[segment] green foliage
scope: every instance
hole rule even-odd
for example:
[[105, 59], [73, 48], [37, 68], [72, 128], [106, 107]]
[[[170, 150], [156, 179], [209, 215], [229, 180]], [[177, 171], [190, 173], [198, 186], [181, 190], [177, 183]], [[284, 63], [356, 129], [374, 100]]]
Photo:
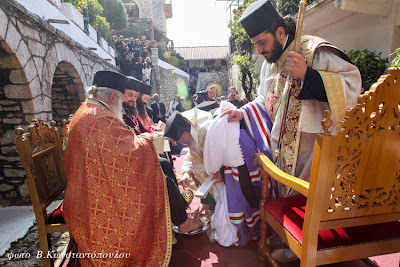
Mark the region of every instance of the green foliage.
[[245, 93], [248, 100], [253, 100], [253, 80], [258, 76], [254, 71], [254, 62], [255, 62], [252, 58], [253, 45], [247, 33], [238, 21], [241, 16], [251, 2], [252, 3], [257, 0], [248, 0], [245, 5], [239, 8], [238, 12], [234, 15], [234, 20], [229, 23], [229, 27], [231, 31], [231, 37], [234, 42], [236, 50], [238, 55], [235, 59], [235, 63], [238, 65], [241, 75], [242, 87]]
[[112, 38], [110, 29], [110, 25], [107, 21], [105, 17], [100, 16], [96, 16], [95, 27], [98, 27], [99, 31], [100, 31], [101, 35], [109, 45], [110, 44], [112, 43]]
[[234, 16], [234, 20], [229, 22], [228, 27], [230, 28], [231, 32], [231, 37], [234, 41], [236, 49], [240, 55], [247, 55], [251, 57], [253, 48], [253, 46], [247, 33], [242, 26], [238, 21], [243, 13], [251, 3], [255, 2], [257, 0], [248, 0], [244, 6], [239, 7], [238, 11]]
[[388, 62], [388, 58], [381, 58], [381, 53], [378, 54], [374, 51], [370, 51], [366, 49], [362, 50], [350, 50], [349, 52], [345, 51], [349, 58], [353, 61], [354, 65], [358, 67], [360, 71], [364, 89], [368, 91], [372, 84], [376, 82], [379, 78], [386, 70]]
[[98, 0], [98, 1], [104, 9], [103, 14], [104, 16], [110, 24], [111, 29], [114, 30], [122, 30], [126, 28], [128, 24], [128, 16], [126, 10], [121, 1], [122, 0]]
[[[278, 11], [282, 16], [289, 15], [293, 15], [297, 13], [298, 12], [300, 0], [271, 0], [271, 3], [275, 6]], [[311, 3], [315, 1], [316, 0], [307, 0], [306, 3], [306, 5]]]
[[102, 37], [109, 43], [107, 44], [111, 44], [111, 38], [110, 25], [108, 21], [107, 21], [105, 17], [101, 16], [103, 13], [103, 8], [98, 1], [99, 0], [62, 0], [62, 2], [71, 2], [74, 7], [79, 11], [81, 11], [80, 5], [84, 5], [87, 9], [89, 18], [89, 22], [92, 27], [98, 27]]
[[94, 27], [95, 21], [96, 23], [97, 16], [101, 16], [103, 12], [103, 8], [99, 3], [97, 0], [72, 0], [70, 1], [78, 11], [82, 11], [81, 10], [80, 6], [83, 5], [87, 8], [90, 21], [90, 24]]
[[122, 30], [114, 31], [113, 29], [112, 33], [115, 34], [121, 34], [124, 36], [132, 36], [136, 38], [140, 38], [143, 36], [144, 36], [148, 39], [150, 38], [149, 34], [151, 30], [151, 24], [143, 22], [137, 22], [133, 23], [129, 23], [127, 28], [126, 28]]
[[397, 54], [393, 61], [391, 63], [391, 67], [400, 67], [400, 48], [397, 48], [395, 52], [393, 52]]
[[157, 45], [158, 51], [158, 58], [164, 61], [168, 61], [164, 56], [164, 51], [163, 47], [159, 44]]
[[249, 59], [249, 57], [242, 55], [244, 56], [236, 56], [235, 59], [235, 63], [236, 63], [238, 67], [241, 72], [246, 71], [251, 69], [255, 62], [255, 60]]

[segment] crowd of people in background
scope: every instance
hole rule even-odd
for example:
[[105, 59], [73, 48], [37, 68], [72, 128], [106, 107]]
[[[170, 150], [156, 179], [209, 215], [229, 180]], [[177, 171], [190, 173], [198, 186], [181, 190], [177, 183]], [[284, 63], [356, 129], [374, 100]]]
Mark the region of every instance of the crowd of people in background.
[[[116, 52], [115, 58], [117, 67], [119, 67], [122, 73], [127, 76], [131, 76], [150, 85], [151, 81], [152, 69], [150, 42], [145, 36], [136, 39], [132, 37], [126, 38], [122, 35], [113, 35], [113, 46]], [[195, 66], [191, 68], [187, 62], [182, 66], [177, 66], [190, 75], [189, 84], [189, 93], [190, 97], [194, 95], [196, 91], [196, 88], [199, 72], [220, 72], [222, 67], [211, 64], [201, 67]], [[177, 58], [179, 61], [184, 59], [175, 50], [171, 50], [171, 55]], [[160, 43], [162, 47], [167, 46]]]
[[[186, 98], [175, 94], [174, 100], [170, 102], [168, 106], [161, 101], [159, 95], [155, 94], [151, 97], [154, 101], [146, 110], [150, 118], [152, 118], [153, 122], [156, 123], [160, 120], [164, 121], [176, 111], [183, 112], [192, 108], [206, 101], [214, 101], [218, 103], [225, 101], [230, 102], [238, 108], [244, 106], [248, 101], [245, 97], [241, 99], [237, 90], [234, 86], [229, 87], [227, 96], [222, 95], [218, 97], [214, 88], [209, 86], [206, 89], [196, 93], [192, 97]], [[143, 84], [146, 82], [142, 80]]]
[[[230, 102], [238, 108], [242, 107], [243, 106], [249, 102], [245, 97], [241, 98], [240, 97], [236, 87], [232, 86], [228, 88], [228, 96], [220, 95], [222, 96], [217, 96], [216, 92], [214, 87], [210, 86], [203, 90], [196, 93], [192, 96], [192, 105], [189, 105], [189, 107], [194, 107], [206, 101], [215, 101], [219, 103], [223, 102], [221, 101], [226, 101]], [[176, 102], [178, 101], [176, 96], [174, 101], [170, 103], [172, 104], [170, 105], [177, 105]], [[179, 104], [180, 103], [181, 103], [188, 100], [180, 98]], [[176, 108], [172, 111], [176, 110], [181, 111]], [[171, 106], [170, 107], [170, 113], [171, 111]], [[184, 108], [182, 111], [185, 111]]]
[[113, 46], [116, 52], [116, 65], [120, 68], [122, 73], [127, 76], [131, 76], [137, 79], [145, 82], [150, 85], [151, 79], [152, 64], [151, 59], [151, 55], [150, 42], [144, 37], [135, 39], [132, 37], [128, 39], [121, 35], [120, 36], [114, 35], [113, 38]]
[[[151, 84], [152, 68], [150, 41], [144, 36], [140, 38], [126, 38], [122, 35], [113, 35], [113, 46], [116, 52], [116, 64], [124, 75], [134, 77], [140, 81], [149, 85]], [[220, 72], [222, 67], [211, 64], [201, 67], [195, 66], [191, 68], [187, 62], [181, 69], [190, 75], [189, 83], [188, 87], [189, 91], [189, 98], [187, 99], [176, 95], [174, 101], [171, 102], [168, 111], [171, 115], [176, 110], [183, 112], [189, 107], [193, 107], [205, 101], [209, 101], [214, 100], [220, 102], [226, 100], [232, 102], [235, 106], [240, 107], [247, 103], [246, 99], [240, 99], [236, 88], [232, 87], [228, 89], [228, 96], [221, 96], [217, 97], [213, 88], [208, 88], [196, 93], [196, 88], [198, 77], [200, 72]], [[173, 50], [172, 55], [178, 58], [182, 57]], [[205, 95], [210, 95], [212, 90], [213, 94], [212, 98]]]

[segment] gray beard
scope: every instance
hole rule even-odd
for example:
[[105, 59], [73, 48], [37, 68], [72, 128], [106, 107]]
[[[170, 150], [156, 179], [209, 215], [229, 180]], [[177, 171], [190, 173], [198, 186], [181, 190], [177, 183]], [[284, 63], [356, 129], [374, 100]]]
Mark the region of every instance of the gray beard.
[[119, 102], [113, 105], [109, 105], [110, 107], [111, 112], [123, 123], [124, 123], [123, 116], [122, 110], [123, 112], [122, 102]]

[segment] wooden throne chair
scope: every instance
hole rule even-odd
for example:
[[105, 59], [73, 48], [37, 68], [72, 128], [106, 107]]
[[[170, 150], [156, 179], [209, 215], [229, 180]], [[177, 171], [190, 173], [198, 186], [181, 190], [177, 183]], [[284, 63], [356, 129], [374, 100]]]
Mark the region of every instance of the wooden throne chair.
[[[369, 91], [359, 96], [357, 106], [347, 111], [340, 133], [332, 136], [328, 131], [330, 121], [323, 122], [324, 133], [317, 135], [315, 143], [310, 181], [309, 183], [285, 173], [275, 166], [268, 157], [259, 153], [254, 156], [254, 162], [261, 170], [263, 184], [262, 199], [260, 206], [261, 224], [261, 238], [258, 244], [260, 263], [264, 266], [266, 257], [273, 266], [279, 266], [270, 255], [273, 249], [272, 245], [266, 245], [267, 224], [283, 239], [286, 244], [299, 258], [302, 266], [313, 266], [357, 259], [400, 251], [400, 94], [400, 69], [389, 69], [389, 74], [381, 76]], [[300, 196], [268, 200], [268, 180], [271, 177], [299, 192]], [[325, 119], [329, 120], [329, 110]]]
[[[21, 163], [25, 170], [27, 178], [26, 181], [28, 188], [31, 201], [34, 209], [38, 231], [40, 248], [44, 256], [50, 251], [52, 251], [52, 247], [50, 237], [51, 233], [68, 231], [68, 227], [65, 223], [61, 213], [61, 204], [55, 211], [48, 216], [46, 208], [62, 194], [66, 187], [67, 181], [63, 167], [62, 156], [62, 146], [59, 132], [54, 121], [51, 122], [51, 128], [42, 120], [38, 121], [33, 121], [29, 127], [28, 133], [24, 133], [23, 128], [16, 128], [17, 138], [16, 145]], [[42, 257], [43, 266], [54, 266], [54, 261], [50, 258]]]

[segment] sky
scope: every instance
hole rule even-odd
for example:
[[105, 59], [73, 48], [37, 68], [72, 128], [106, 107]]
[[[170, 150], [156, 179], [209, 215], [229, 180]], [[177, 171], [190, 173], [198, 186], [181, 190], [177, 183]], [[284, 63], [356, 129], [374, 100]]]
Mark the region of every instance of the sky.
[[174, 41], [174, 46], [178, 47], [187, 46], [215, 46], [228, 45], [228, 39], [230, 35], [228, 24], [230, 17], [229, 9], [227, 10], [229, 2], [210, 0], [172, 0], [172, 18], [167, 19], [167, 34], [168, 38]]

